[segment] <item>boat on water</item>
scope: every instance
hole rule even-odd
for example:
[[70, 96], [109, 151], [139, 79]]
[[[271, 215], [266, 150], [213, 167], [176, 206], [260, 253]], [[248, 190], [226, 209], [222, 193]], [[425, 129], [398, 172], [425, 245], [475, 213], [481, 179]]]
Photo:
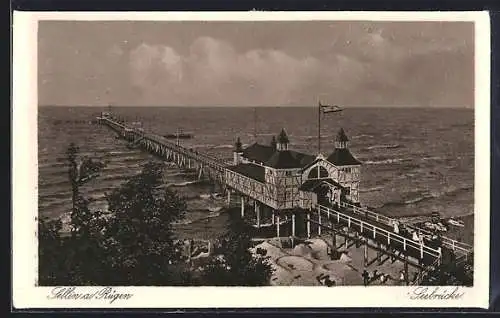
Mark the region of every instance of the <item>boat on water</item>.
[[448, 224], [460, 227], [464, 227], [465, 225], [463, 221], [461, 220], [457, 220], [452, 218], [448, 220]]
[[194, 138], [194, 135], [191, 133], [180, 132], [176, 133], [166, 134], [162, 137], [169, 139], [190, 139]]

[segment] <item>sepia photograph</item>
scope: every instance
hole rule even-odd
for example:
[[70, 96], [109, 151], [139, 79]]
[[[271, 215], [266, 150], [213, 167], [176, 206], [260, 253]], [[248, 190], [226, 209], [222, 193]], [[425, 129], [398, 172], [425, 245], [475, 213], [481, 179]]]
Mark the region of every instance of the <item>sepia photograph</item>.
[[[489, 203], [488, 185], [483, 177], [478, 185], [478, 168], [486, 168], [485, 153], [478, 159], [477, 130], [479, 111], [489, 112], [489, 72], [478, 73], [478, 40], [477, 21], [470, 19], [363, 19], [252, 19], [252, 14], [245, 19], [134, 20], [130, 19], [41, 19], [36, 22], [36, 68], [34, 105], [26, 106], [35, 140], [31, 141], [35, 189], [24, 188], [34, 193], [34, 232], [34, 287], [49, 288], [45, 299], [86, 299], [78, 287], [107, 286], [88, 297], [128, 300], [112, 286], [183, 287], [311, 287], [345, 294], [345, 287], [358, 287], [355, 292], [370, 295], [398, 287], [407, 290], [402, 296], [417, 301], [459, 299], [475, 287], [484, 287], [484, 278], [478, 283], [478, 262], [489, 263], [483, 252], [480, 259], [474, 252], [482, 230], [481, 246], [488, 251], [488, 233]], [[478, 98], [478, 74], [487, 75], [486, 99]]]

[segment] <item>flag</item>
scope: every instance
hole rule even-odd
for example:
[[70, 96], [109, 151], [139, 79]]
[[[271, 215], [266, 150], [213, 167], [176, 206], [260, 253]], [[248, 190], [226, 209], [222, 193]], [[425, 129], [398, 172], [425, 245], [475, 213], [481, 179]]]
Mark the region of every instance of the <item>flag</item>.
[[343, 110], [340, 106], [334, 105], [322, 105], [320, 102], [319, 105], [323, 113], [338, 112], [342, 111]]

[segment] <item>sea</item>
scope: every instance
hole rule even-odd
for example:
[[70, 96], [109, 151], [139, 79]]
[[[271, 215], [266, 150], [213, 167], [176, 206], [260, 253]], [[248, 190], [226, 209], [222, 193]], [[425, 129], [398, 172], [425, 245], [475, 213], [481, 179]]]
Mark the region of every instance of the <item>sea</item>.
[[[372, 207], [383, 214], [404, 219], [415, 219], [429, 216], [433, 212], [439, 212], [442, 217], [466, 217], [474, 214], [474, 113], [473, 109], [447, 108], [402, 108], [350, 108], [338, 113], [323, 114], [321, 121], [321, 153], [327, 155], [333, 151], [336, 133], [342, 127], [350, 140], [349, 146], [353, 155], [363, 163], [361, 175], [360, 198], [363, 204]], [[99, 176], [83, 186], [82, 193], [92, 201], [92, 209], [106, 209], [105, 194], [118, 187], [131, 176], [137, 174], [148, 160], [162, 160], [138, 149], [129, 149], [125, 141], [115, 138], [116, 134], [106, 127], [95, 123], [95, 118], [108, 108], [77, 106], [41, 106], [38, 110], [38, 198], [39, 214], [51, 218], [62, 218], [64, 225], [70, 220], [71, 195], [65, 151], [71, 142], [79, 147], [81, 155], [103, 160], [108, 164]], [[256, 141], [267, 144], [284, 128], [289, 136], [291, 149], [314, 154], [318, 153], [318, 109], [313, 107], [112, 107], [115, 115], [148, 131], [161, 135], [182, 131], [192, 133], [194, 138], [180, 141], [182, 145], [230, 161], [237, 136], [245, 146]], [[211, 184], [197, 182], [197, 176], [190, 172], [167, 166], [164, 176], [165, 182], [187, 199], [188, 209], [185, 219], [173, 225], [180, 238], [210, 239], [220, 234], [224, 229], [227, 219], [224, 210], [213, 212], [224, 204], [208, 196], [212, 190]]]

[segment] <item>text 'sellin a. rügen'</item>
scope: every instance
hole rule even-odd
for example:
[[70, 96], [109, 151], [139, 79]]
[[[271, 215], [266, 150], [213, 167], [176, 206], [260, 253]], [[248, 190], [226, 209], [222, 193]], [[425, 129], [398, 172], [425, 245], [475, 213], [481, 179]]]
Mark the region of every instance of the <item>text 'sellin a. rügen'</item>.
[[108, 287], [93, 289], [92, 291], [88, 291], [88, 287], [83, 288], [71, 287], [56, 287], [52, 289], [47, 297], [49, 299], [72, 300], [91, 300], [95, 299], [100, 300], [106, 300], [112, 303], [117, 300], [127, 300], [131, 298], [134, 294], [125, 293], [121, 293], [117, 292], [114, 288]]

